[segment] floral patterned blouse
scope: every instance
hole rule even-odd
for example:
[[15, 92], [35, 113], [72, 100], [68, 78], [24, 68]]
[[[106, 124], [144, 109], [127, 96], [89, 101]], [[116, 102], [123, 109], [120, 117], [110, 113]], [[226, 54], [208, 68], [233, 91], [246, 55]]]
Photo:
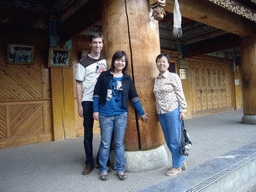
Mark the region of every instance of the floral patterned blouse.
[[187, 105], [184, 94], [181, 81], [179, 76], [175, 73], [174, 73], [167, 71], [162, 75], [158, 75], [156, 79], [155, 80], [153, 91], [155, 96], [156, 102], [156, 106], [157, 112], [158, 114], [162, 114], [170, 112], [177, 108], [179, 105], [180, 107], [180, 112], [186, 112]]

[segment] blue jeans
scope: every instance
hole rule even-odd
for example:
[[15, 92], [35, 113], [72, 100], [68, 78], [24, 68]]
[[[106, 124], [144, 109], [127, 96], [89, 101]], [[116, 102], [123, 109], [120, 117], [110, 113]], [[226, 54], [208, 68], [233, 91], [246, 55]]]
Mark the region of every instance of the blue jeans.
[[158, 114], [160, 122], [167, 145], [172, 154], [172, 163], [174, 168], [179, 168], [182, 166], [182, 162], [186, 159], [186, 156], [182, 156], [181, 153], [180, 137], [181, 131], [181, 123], [180, 116], [179, 107], [174, 110], [168, 113], [162, 114]]
[[101, 173], [106, 172], [108, 172], [107, 162], [108, 162], [110, 150], [112, 134], [113, 132], [114, 139], [115, 153], [116, 163], [115, 167], [114, 167], [117, 173], [124, 172], [124, 167], [125, 163], [124, 154], [125, 149], [124, 144], [124, 138], [126, 129], [127, 121], [127, 112], [114, 116], [106, 116], [100, 115], [99, 117], [99, 121], [101, 132], [101, 140], [99, 152], [99, 161], [100, 167], [99, 169]]

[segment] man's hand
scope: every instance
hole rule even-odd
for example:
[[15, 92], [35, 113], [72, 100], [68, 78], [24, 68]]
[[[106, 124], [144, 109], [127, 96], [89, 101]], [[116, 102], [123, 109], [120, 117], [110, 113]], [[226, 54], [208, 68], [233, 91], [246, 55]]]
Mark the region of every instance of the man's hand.
[[78, 112], [80, 117], [83, 117], [83, 109], [82, 105], [78, 105]]
[[93, 114], [93, 118], [96, 120], [99, 120], [99, 112], [94, 112]]
[[82, 82], [76, 81], [76, 89], [77, 95], [78, 109], [78, 113], [80, 117], [83, 117], [83, 113], [82, 98]]

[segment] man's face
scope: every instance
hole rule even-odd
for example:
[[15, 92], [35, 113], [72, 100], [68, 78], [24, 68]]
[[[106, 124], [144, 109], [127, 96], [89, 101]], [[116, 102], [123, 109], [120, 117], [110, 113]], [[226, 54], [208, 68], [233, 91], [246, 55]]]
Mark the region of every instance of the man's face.
[[103, 45], [102, 38], [98, 37], [99, 38], [93, 38], [91, 43], [90, 44], [92, 51], [92, 52], [96, 53], [100, 53], [103, 47]]

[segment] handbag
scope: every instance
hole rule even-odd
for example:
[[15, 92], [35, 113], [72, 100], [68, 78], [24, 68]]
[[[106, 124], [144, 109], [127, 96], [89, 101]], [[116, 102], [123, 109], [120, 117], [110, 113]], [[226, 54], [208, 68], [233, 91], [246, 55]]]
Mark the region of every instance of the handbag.
[[189, 154], [190, 149], [192, 145], [192, 142], [190, 138], [186, 129], [185, 130], [184, 120], [182, 120], [181, 125], [181, 135], [180, 139], [181, 147], [181, 152], [182, 156], [188, 156]]

